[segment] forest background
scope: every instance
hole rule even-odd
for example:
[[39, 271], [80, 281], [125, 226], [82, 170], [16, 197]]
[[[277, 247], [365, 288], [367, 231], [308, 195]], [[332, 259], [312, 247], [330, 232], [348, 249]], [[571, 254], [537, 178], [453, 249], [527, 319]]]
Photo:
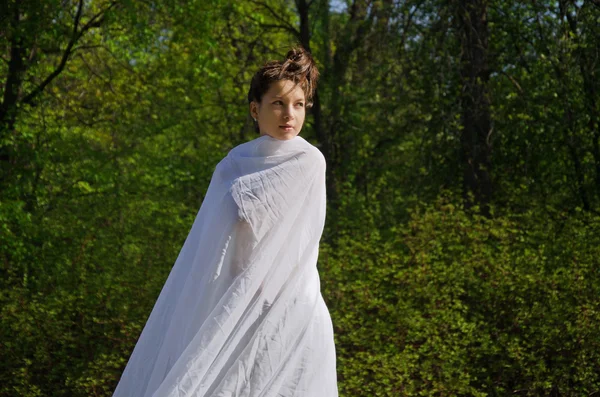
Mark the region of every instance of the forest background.
[[245, 99], [251, 75], [268, 59], [281, 59], [292, 45], [301, 44], [313, 53], [322, 73], [316, 100], [301, 135], [321, 149], [328, 161], [328, 216], [319, 259], [322, 289], [335, 325], [340, 396], [591, 396], [600, 394], [600, 0], [523, 1], [497, 0], [305, 0], [285, 1], [263, 0], [2, 0], [0, 8], [0, 396], [110, 396], [200, 206], [216, 163], [234, 146], [255, 138]]

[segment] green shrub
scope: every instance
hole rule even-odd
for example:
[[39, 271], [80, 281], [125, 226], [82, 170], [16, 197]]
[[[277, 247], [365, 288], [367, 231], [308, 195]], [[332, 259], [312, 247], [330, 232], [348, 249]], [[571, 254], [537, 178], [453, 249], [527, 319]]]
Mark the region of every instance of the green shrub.
[[321, 271], [323, 292], [333, 317], [336, 338], [340, 392], [342, 396], [537, 396], [541, 395], [566, 396], [590, 395], [600, 390], [600, 276], [598, 269], [600, 254], [600, 218], [582, 214], [572, 218], [558, 212], [553, 219], [538, 215], [498, 216], [488, 219], [477, 215], [469, 216], [461, 209], [442, 201], [414, 212], [410, 221], [393, 229], [389, 237], [383, 238], [377, 233], [365, 233], [363, 238], [343, 236], [331, 245], [323, 244], [319, 266]]

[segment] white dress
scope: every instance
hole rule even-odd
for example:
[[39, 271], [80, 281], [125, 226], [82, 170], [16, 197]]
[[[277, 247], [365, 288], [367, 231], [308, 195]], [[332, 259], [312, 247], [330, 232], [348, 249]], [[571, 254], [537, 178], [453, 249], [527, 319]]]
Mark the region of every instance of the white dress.
[[317, 267], [318, 247], [325, 220], [325, 161], [320, 151], [299, 136], [286, 141], [264, 136], [236, 147], [217, 165], [206, 196], [189, 234], [136, 345], [114, 393], [113, 397], [226, 397], [337, 397], [336, 362], [332, 322], [321, 294]]

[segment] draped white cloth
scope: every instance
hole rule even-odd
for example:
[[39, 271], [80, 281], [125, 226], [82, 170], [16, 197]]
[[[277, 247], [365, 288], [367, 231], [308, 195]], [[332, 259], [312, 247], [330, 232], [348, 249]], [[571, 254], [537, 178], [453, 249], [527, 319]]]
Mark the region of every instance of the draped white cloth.
[[318, 248], [325, 220], [325, 160], [320, 151], [301, 137], [283, 141], [265, 135], [236, 147], [217, 165], [206, 195], [189, 234], [140, 336], [114, 393], [113, 397], [272, 397], [337, 397], [336, 360], [331, 318], [320, 291], [320, 283], [317, 267]]

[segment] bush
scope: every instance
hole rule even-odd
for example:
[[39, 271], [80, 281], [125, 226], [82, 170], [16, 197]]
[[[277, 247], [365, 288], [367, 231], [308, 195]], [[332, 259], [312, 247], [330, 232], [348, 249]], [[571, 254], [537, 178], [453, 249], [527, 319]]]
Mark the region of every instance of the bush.
[[330, 244], [323, 244], [320, 265], [323, 292], [331, 312], [335, 328], [340, 392], [342, 396], [495, 396], [504, 395], [537, 396], [541, 395], [568, 396], [590, 395], [600, 390], [600, 275], [598, 268], [600, 253], [600, 218], [582, 214], [570, 217], [558, 212], [551, 218], [527, 214], [516, 216], [496, 216], [491, 219], [465, 213], [464, 209], [440, 200], [434, 205], [415, 210], [409, 222], [396, 228], [385, 238], [376, 233], [364, 233], [362, 238], [344, 236]]

